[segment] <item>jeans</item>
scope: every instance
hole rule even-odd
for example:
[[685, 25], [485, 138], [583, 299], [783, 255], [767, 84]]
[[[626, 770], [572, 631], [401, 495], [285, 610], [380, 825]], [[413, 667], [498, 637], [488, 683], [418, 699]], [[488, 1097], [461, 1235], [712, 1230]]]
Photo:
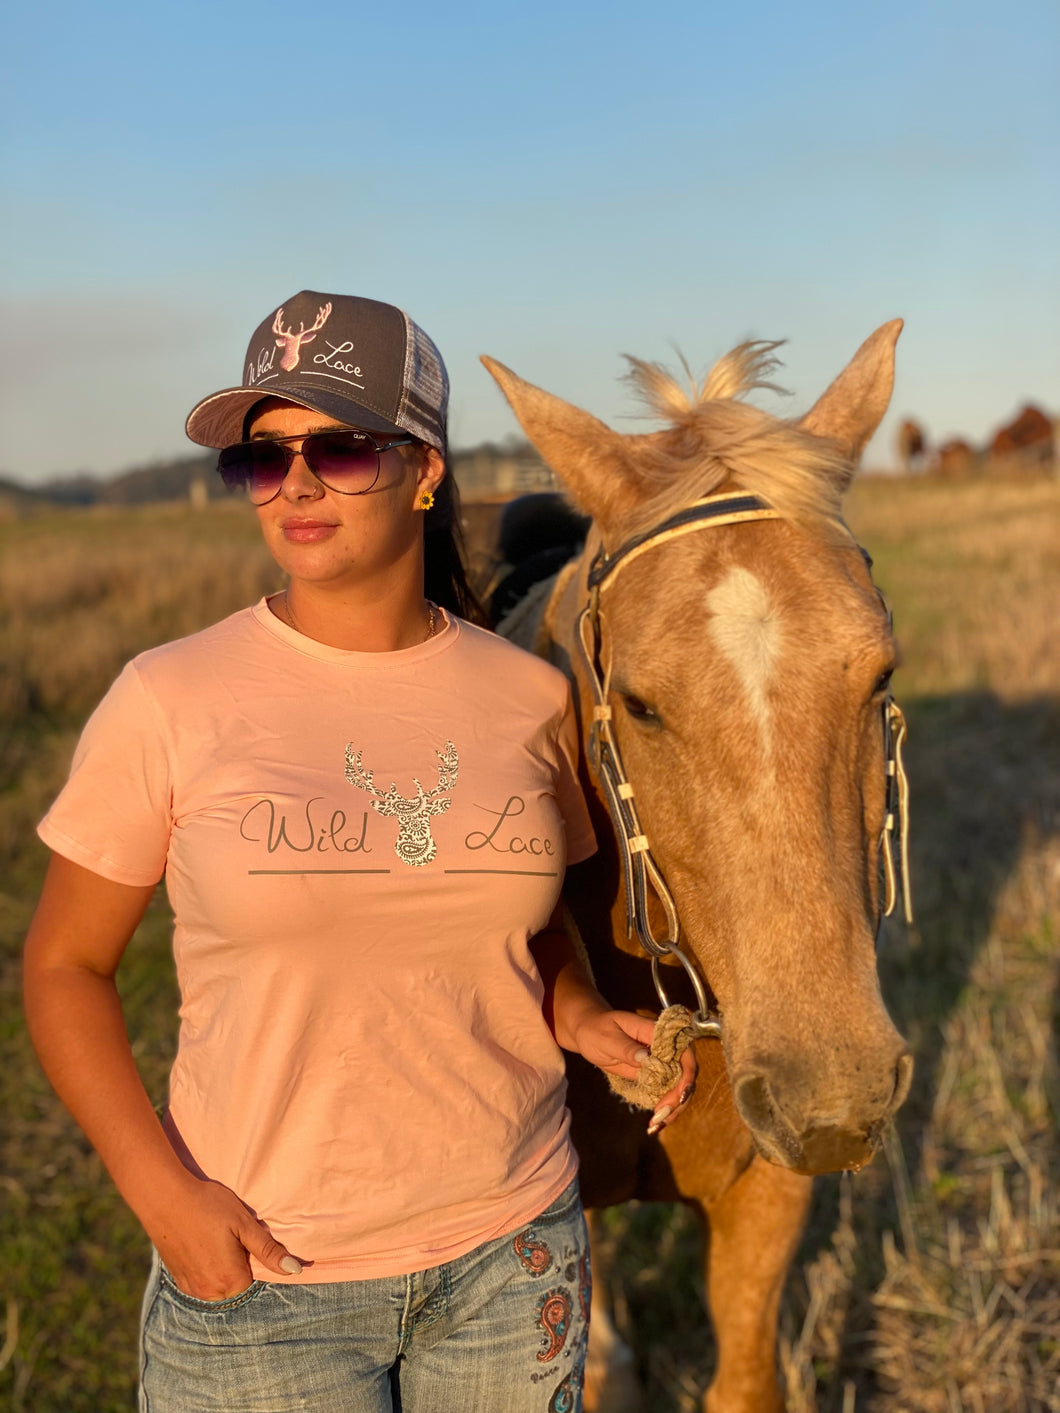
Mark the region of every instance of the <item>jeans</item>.
[[325, 1413], [576, 1413], [581, 1407], [591, 1285], [588, 1239], [576, 1180], [536, 1220], [445, 1265], [404, 1276], [321, 1284], [275, 1284], [257, 1280], [241, 1293], [219, 1302], [200, 1301], [181, 1292], [156, 1256], [143, 1304], [140, 1413], [285, 1413], [294, 1409]]

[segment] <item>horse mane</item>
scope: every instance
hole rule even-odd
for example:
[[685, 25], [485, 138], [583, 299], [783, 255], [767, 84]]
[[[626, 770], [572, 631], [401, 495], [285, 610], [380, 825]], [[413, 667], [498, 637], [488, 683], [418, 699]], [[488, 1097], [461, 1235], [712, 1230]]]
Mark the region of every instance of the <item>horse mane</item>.
[[763, 497], [786, 518], [818, 525], [835, 522], [850, 475], [850, 462], [833, 443], [741, 400], [753, 390], [786, 391], [767, 379], [780, 364], [774, 353], [781, 342], [757, 340], [744, 342], [722, 357], [699, 384], [682, 356], [681, 360], [688, 383], [683, 385], [665, 366], [626, 355], [630, 368], [625, 378], [650, 414], [669, 423], [661, 432], [628, 438], [630, 464], [649, 494], [639, 502], [627, 528], [636, 534], [661, 522], [699, 497], [718, 491], [726, 483]]

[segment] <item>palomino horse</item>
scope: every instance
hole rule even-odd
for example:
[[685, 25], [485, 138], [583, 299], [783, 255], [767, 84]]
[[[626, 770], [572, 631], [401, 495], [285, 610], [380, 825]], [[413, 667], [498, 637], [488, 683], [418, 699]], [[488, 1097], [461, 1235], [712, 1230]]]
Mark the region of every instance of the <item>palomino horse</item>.
[[[586, 738], [605, 720], [629, 781], [619, 793], [634, 814], [629, 850], [619, 846], [599, 773], [583, 761], [583, 780], [601, 847], [597, 858], [571, 872], [569, 902], [603, 993], [623, 1008], [657, 1011], [649, 963], [629, 928], [622, 867], [635, 876], [646, 847], [656, 883], [637, 903], [649, 934], [674, 936], [676, 919], [659, 898], [676, 903], [682, 951], [721, 1022], [703, 1016], [698, 1092], [678, 1122], [648, 1138], [645, 1114], [615, 1103], [598, 1072], [572, 1063], [570, 1099], [587, 1206], [606, 1206], [633, 1198], [686, 1201], [703, 1214], [711, 1231], [706, 1280], [719, 1357], [703, 1407], [710, 1413], [773, 1413], [784, 1406], [776, 1375], [775, 1342], [779, 1296], [809, 1208], [811, 1174], [863, 1166], [910, 1087], [912, 1060], [880, 1000], [874, 943], [882, 902], [877, 850], [888, 835], [886, 732], [895, 649], [887, 615], [863, 555], [839, 519], [841, 498], [890, 398], [900, 320], [879, 328], [801, 422], [780, 421], [740, 400], [769, 374], [774, 344], [743, 344], [687, 392], [660, 367], [631, 360], [633, 384], [666, 427], [646, 435], [624, 435], [485, 359], [528, 435], [593, 524], [584, 554], [559, 577], [540, 624], [537, 646], [572, 675]], [[589, 629], [581, 615], [596, 601]]]

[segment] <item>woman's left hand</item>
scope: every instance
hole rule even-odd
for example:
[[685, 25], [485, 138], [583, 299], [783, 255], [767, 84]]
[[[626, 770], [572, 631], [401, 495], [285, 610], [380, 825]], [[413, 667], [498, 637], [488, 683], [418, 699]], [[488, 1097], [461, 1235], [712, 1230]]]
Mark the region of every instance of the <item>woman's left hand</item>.
[[[592, 1010], [582, 1017], [574, 1037], [578, 1052], [591, 1063], [608, 1073], [627, 1079], [636, 1079], [639, 1066], [647, 1057], [654, 1033], [655, 1021], [631, 1012], [616, 1010]], [[653, 1134], [674, 1121], [686, 1107], [693, 1094], [698, 1074], [698, 1063], [693, 1045], [689, 1044], [681, 1056], [681, 1077], [671, 1090], [661, 1096], [649, 1122], [648, 1133]]]

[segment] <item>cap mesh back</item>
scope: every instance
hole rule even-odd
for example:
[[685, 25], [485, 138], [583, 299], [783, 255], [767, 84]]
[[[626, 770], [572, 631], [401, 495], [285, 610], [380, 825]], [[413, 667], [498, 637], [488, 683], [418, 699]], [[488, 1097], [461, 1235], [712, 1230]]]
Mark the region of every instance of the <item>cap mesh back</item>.
[[422, 440], [444, 449], [446, 442], [446, 427], [449, 387], [447, 373], [439, 351], [433, 341], [408, 315], [404, 314], [406, 329], [406, 356], [404, 382], [404, 394], [397, 418], [400, 425]]

